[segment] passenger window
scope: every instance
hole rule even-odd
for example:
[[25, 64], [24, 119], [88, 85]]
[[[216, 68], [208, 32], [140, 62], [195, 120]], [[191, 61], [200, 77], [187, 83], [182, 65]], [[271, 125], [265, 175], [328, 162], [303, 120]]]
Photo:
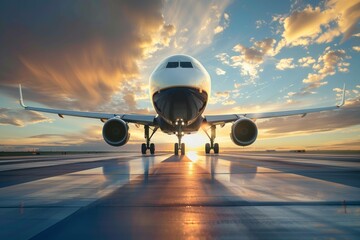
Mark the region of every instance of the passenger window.
[[175, 68], [179, 67], [179, 62], [168, 62], [166, 68]]
[[183, 68], [193, 68], [192, 63], [190, 62], [180, 62], [180, 67]]

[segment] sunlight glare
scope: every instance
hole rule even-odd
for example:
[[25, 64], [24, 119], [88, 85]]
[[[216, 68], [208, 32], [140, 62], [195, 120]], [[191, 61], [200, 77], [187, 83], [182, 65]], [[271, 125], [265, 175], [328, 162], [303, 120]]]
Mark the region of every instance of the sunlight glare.
[[197, 162], [199, 159], [199, 157], [196, 151], [190, 151], [186, 154], [189, 159], [193, 162]]
[[204, 134], [196, 133], [198, 134], [193, 134], [184, 136], [183, 141], [186, 145], [189, 148], [187, 149], [191, 149], [202, 148], [205, 144], [207, 141], [208, 143], [208, 138]]

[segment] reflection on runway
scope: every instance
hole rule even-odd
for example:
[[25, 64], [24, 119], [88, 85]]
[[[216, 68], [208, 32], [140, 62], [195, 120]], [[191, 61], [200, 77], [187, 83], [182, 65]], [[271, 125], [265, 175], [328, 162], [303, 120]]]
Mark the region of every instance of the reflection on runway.
[[190, 152], [185, 156], [174, 156], [167, 153], [153, 156], [143, 156], [134, 153], [86, 156], [89, 160], [80, 156], [54, 156], [47, 158], [0, 159], [0, 227], [0, 239], [67, 239], [72, 237], [90, 239], [146, 238], [157, 239], [210, 238], [227, 238], [236, 239], [240, 236], [245, 239], [287, 239], [336, 238], [357, 239], [360, 233], [359, 207], [360, 201], [360, 155], [345, 155], [278, 153], [265, 154], [257, 153], [225, 153], [221, 155], [199, 155], [195, 152]]
[[234, 181], [234, 182], [242, 179], [245, 180], [250, 180], [255, 178], [257, 171], [257, 166], [253, 165], [248, 165], [240, 164], [237, 162], [232, 161], [220, 160], [218, 155], [210, 155], [205, 157], [205, 167], [209, 172], [212, 180], [219, 179], [221, 179], [221, 175], [228, 175], [229, 182], [230, 181]]

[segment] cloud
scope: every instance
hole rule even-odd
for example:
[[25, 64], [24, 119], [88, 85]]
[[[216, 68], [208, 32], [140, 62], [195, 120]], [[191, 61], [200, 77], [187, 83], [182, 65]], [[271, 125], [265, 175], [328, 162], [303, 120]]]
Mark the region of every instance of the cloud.
[[52, 122], [52, 120], [46, 117], [39, 113], [30, 111], [20, 110], [15, 110], [4, 108], [0, 108], [0, 125], [11, 125], [20, 127], [24, 127], [26, 125], [30, 124], [34, 124], [42, 122]]
[[230, 23], [230, 18], [228, 14], [224, 12], [223, 17], [221, 22], [223, 23], [218, 23], [221, 25], [216, 26], [216, 28], [214, 30], [214, 34], [217, 34], [223, 32], [227, 27], [228, 29], [228, 27]]
[[295, 66], [297, 65], [293, 64], [293, 58], [286, 58], [282, 59], [277, 63], [276, 68], [279, 70], [283, 70], [288, 69], [295, 68]]
[[354, 46], [351, 48], [355, 51], [360, 52], [360, 46]]
[[301, 58], [297, 61], [303, 66], [309, 66], [311, 63], [314, 71], [313, 73], [308, 73], [307, 77], [302, 80], [306, 85], [299, 90], [301, 91], [286, 96], [290, 102], [292, 99], [289, 98], [295, 97], [304, 96], [315, 93], [314, 90], [322, 86], [327, 85], [328, 82], [323, 80], [327, 77], [334, 75], [336, 71], [341, 72], [348, 72], [348, 68], [350, 64], [344, 60], [351, 58], [349, 57], [344, 50], [332, 50], [328, 46], [323, 53], [318, 57], [317, 61], [310, 57]]
[[219, 75], [225, 75], [226, 74], [226, 70], [225, 72], [224, 70], [220, 68], [216, 68], [216, 74]]
[[229, 91], [225, 91], [223, 92], [219, 91], [215, 93], [215, 97], [217, 97], [228, 98], [230, 94], [230, 92]]
[[224, 54], [217, 55], [218, 59], [222, 60], [223, 63], [227, 63], [231, 66], [240, 68], [241, 75], [250, 77], [252, 79], [258, 78], [258, 72], [262, 71], [261, 66], [264, 62], [266, 57], [270, 56], [274, 56], [276, 54], [275, 47], [276, 40], [271, 38], [266, 38], [266, 39], [259, 41], [254, 42], [253, 46], [247, 47], [241, 44], [238, 44], [233, 47], [233, 51], [238, 53], [238, 55], [230, 56], [232, 57], [227, 58], [228, 55]]
[[[106, 146], [107, 145], [103, 140], [101, 133], [102, 129], [101, 125], [90, 125], [84, 127], [81, 131], [77, 132], [72, 132], [59, 134], [45, 133], [46, 134], [31, 135], [27, 137], [15, 138], [9, 138], [3, 141], [3, 145], [8, 147], [13, 146], [19, 146], [26, 147], [30, 146], [35, 147], [43, 147], [54, 146], [59, 147], [63, 146], [74, 147], [78, 146], [85, 147], [88, 145], [91, 145], [97, 149], [102, 146]], [[110, 150], [112, 148], [107, 148]]]
[[283, 25], [284, 30], [282, 34], [283, 38], [286, 40], [287, 44], [294, 46], [299, 45], [308, 45], [315, 42], [318, 43], [327, 43], [332, 41], [337, 36], [343, 35], [342, 42], [348, 39], [355, 31], [357, 22], [359, 21], [360, 15], [360, 1], [358, 0], [353, 1], [343, 0], [329, 0], [331, 1], [326, 1], [323, 7], [317, 6], [315, 7], [308, 5], [301, 10], [296, 10], [286, 17], [280, 17], [273, 19]]
[[125, 82], [124, 81], [121, 91], [113, 96], [110, 102], [107, 103], [98, 108], [99, 111], [108, 112], [110, 108], [113, 113], [127, 113], [148, 114], [153, 114], [156, 112], [152, 112], [146, 108], [142, 108], [138, 106], [139, 100], [149, 100], [148, 87], [146, 84], [142, 84], [136, 80], [137, 81]]
[[232, 100], [224, 100], [226, 101], [222, 102], [222, 105], [233, 105], [237, 102], [236, 101]]
[[[288, 43], [292, 43], [294, 45], [307, 45], [308, 39], [313, 39], [318, 36], [321, 31], [321, 25], [326, 24], [329, 20], [327, 15], [322, 13], [319, 7], [312, 8], [309, 4], [304, 10], [300, 11], [295, 11], [288, 17], [284, 19], [284, 31], [282, 35]], [[304, 40], [306, 42], [300, 42]]]
[[266, 21], [262, 20], [258, 20], [255, 22], [256, 28], [257, 29], [258, 29], [265, 25], [266, 23]]
[[174, 25], [168, 24], [164, 24], [162, 30], [161, 34], [162, 40], [162, 45], [168, 47], [170, 43], [171, 37], [175, 35], [176, 31], [176, 29]]
[[230, 56], [226, 53], [221, 53], [219, 54], [218, 54], [215, 56], [216, 58], [217, 59], [225, 65], [230, 65]]
[[343, 90], [339, 88], [334, 88], [333, 91], [339, 93], [341, 93]]
[[316, 62], [315, 59], [314, 60], [311, 56], [307, 56], [307, 57], [300, 58], [298, 61], [299, 65], [302, 67], [308, 67], [312, 64]]
[[230, 91], [220, 91], [216, 92], [211, 96], [209, 100], [209, 104], [215, 104], [220, 102], [223, 103], [227, 100], [229, 99], [230, 95]]
[[192, 53], [192, 55], [200, 50], [204, 47], [207, 47], [212, 41], [215, 35], [221, 33], [229, 26], [230, 18], [229, 14], [225, 13], [225, 9], [232, 2], [228, 0], [223, 1], [209, 0], [202, 0], [190, 2], [184, 2], [180, 0], [176, 0], [172, 1], [167, 1], [163, 8], [164, 19], [175, 26], [178, 30], [173, 37], [174, 46], [174, 50], [179, 51], [179, 49], [186, 51], [183, 53]]
[[0, 21], [3, 27], [1, 31], [0, 60], [2, 64], [0, 68], [0, 88], [4, 89], [21, 82], [27, 89], [27, 96], [29, 100], [40, 102], [53, 107], [70, 107], [80, 109], [93, 110], [110, 101], [112, 96], [119, 91], [125, 82], [130, 82], [139, 77], [138, 62], [147, 57], [154, 51], [169, 44], [170, 38], [176, 31], [175, 27], [165, 23], [162, 15], [163, 1], [159, 0], [151, 1], [139, 0], [90, 2], [85, 5], [80, 2], [66, 1], [27, 4], [26, 8], [22, 3], [14, 1], [0, 2]]
[[306, 117], [302, 118], [299, 116], [295, 116], [279, 118], [275, 118], [258, 122], [257, 125], [265, 133], [260, 137], [264, 138], [288, 136], [298, 134], [310, 134], [316, 132], [321, 132], [332, 131], [348, 127], [355, 126], [360, 124], [360, 99], [358, 98], [350, 102], [347, 102], [346, 106], [336, 111], [331, 111], [319, 113], [308, 114]]
[[335, 74], [337, 69], [340, 72], [347, 72], [348, 70], [349, 63], [345, 62], [345, 58], [346, 59], [350, 58], [344, 50], [331, 50], [330, 48], [326, 48], [323, 54], [318, 57], [317, 63], [312, 66], [316, 73], [309, 73], [305, 79], [303, 79], [303, 83], [309, 84], [302, 90], [308, 91], [312, 89], [317, 88], [321, 86], [326, 85], [327, 82], [321, 82], [327, 77]]

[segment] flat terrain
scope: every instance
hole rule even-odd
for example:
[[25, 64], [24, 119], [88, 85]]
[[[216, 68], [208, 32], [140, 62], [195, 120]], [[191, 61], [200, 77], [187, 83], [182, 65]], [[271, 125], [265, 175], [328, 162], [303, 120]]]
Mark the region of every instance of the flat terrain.
[[17, 156], [0, 157], [0, 239], [359, 239], [360, 233], [360, 154], [262, 153], [249, 153], [248, 152], [225, 152], [218, 155], [202, 155], [192, 151], [182, 157], [161, 153], [154, 156], [145, 156], [135, 153], [29, 156]]

